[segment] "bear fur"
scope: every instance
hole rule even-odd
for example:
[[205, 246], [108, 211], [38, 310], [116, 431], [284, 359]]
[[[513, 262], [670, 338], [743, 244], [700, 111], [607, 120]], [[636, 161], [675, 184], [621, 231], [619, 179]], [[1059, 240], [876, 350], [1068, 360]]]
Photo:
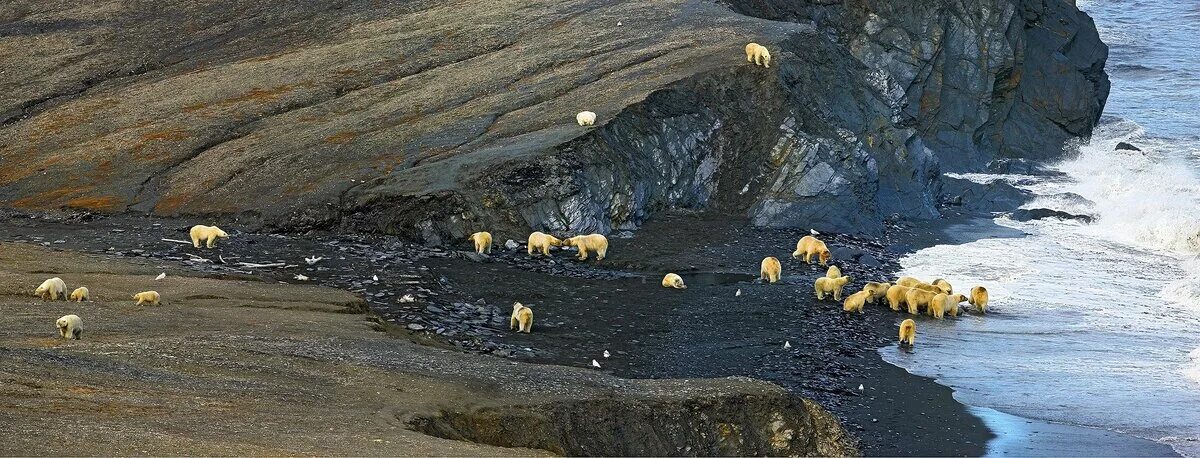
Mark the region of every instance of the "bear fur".
[[90, 292], [88, 288], [84, 287], [79, 287], [72, 292], [68, 298], [72, 301], [81, 302], [90, 300]]
[[925, 283], [914, 277], [905, 276], [898, 279], [895, 284], [906, 287], [912, 287], [916, 285]]
[[67, 300], [66, 285], [64, 281], [58, 277], [54, 277], [43, 281], [35, 290], [34, 295], [45, 300]]
[[904, 301], [907, 294], [913, 288], [911, 288], [897, 284], [889, 287], [885, 295], [890, 308], [894, 311], [900, 311], [900, 306]]
[[673, 273], [669, 273], [664, 276], [662, 282], [662, 286], [668, 288], [682, 289], [686, 289], [687, 287], [684, 283], [683, 279], [677, 274]]
[[216, 226], [194, 225], [189, 232], [192, 243], [195, 248], [200, 248], [200, 242], [205, 240], [207, 248], [214, 248], [217, 238], [227, 238], [228, 234]]
[[820, 277], [814, 283], [814, 287], [818, 300], [824, 300], [824, 293], [832, 293], [834, 301], [840, 301], [842, 292], [845, 285], [849, 283], [851, 279], [847, 276], [836, 278]]
[[871, 295], [871, 292], [867, 291], [859, 291], [847, 297], [843, 305], [843, 312], [854, 312], [863, 313], [864, 309], [864, 305]]
[[917, 283], [919, 284], [912, 285], [911, 288], [914, 289], [931, 292], [935, 294], [941, 294], [945, 293], [944, 288], [930, 284], [926, 283]]
[[536, 251], [540, 251], [545, 256], [550, 256], [550, 247], [555, 247], [562, 246], [562, 241], [551, 235], [540, 232], [535, 232], [529, 235], [527, 245], [527, 251], [528, 255], [533, 256]]
[[490, 255], [493, 243], [492, 235], [488, 232], [484, 231], [480, 231], [472, 234], [469, 238], [473, 241], [476, 252], [480, 254], [489, 253]]
[[83, 327], [81, 318], [73, 314], [71, 315], [66, 315], [56, 320], [56, 326], [64, 339], [71, 339], [80, 340], [83, 331]]
[[868, 282], [861, 290], [871, 293], [869, 298], [867, 300], [868, 303], [875, 304], [881, 299], [885, 298], [888, 290], [892, 285], [889, 283]]
[[906, 319], [900, 324], [899, 331], [899, 340], [900, 344], [907, 344], [907, 346], [912, 347], [915, 341], [916, 329], [915, 321], [912, 319]]
[[775, 283], [779, 281], [781, 274], [781, 263], [776, 257], [767, 257], [762, 260], [760, 267], [760, 278], [769, 282], [770, 283]]
[[842, 276], [841, 270], [835, 265], [831, 265], [827, 270], [826, 277], [831, 278], [838, 278]]
[[959, 308], [958, 304], [966, 300], [966, 296], [959, 294], [948, 294], [942, 293], [934, 296], [929, 307], [929, 315], [938, 319], [943, 319], [947, 313], [956, 318], [959, 313]]
[[561, 241], [561, 246], [566, 247], [573, 247], [577, 248], [579, 253], [577, 259], [582, 261], [587, 259], [589, 250], [596, 252], [596, 260], [600, 261], [605, 258], [608, 247], [608, 242], [605, 236], [598, 234], [591, 234], [589, 235], [582, 235], [571, 237]]
[[942, 290], [946, 294], [953, 294], [953, 289], [950, 283], [943, 279], [939, 278], [934, 280], [931, 285], [935, 286]]
[[968, 301], [971, 305], [974, 305], [981, 314], [986, 313], [986, 309], [988, 301], [988, 291], [982, 286], [976, 286], [971, 289]]
[[752, 62], [756, 65], [760, 65], [769, 68], [771, 56], [768, 49], [765, 47], [756, 43], [750, 43], [745, 46], [745, 50], [748, 62]]
[[910, 288], [905, 295], [905, 302], [909, 314], [918, 315], [922, 307], [929, 307], [932, 302], [934, 297], [941, 293], [940, 292], [928, 291], [916, 288]]
[[517, 302], [513, 304], [513, 312], [510, 321], [510, 330], [516, 330], [519, 332], [531, 333], [533, 322], [533, 313], [531, 308], [524, 306], [521, 303]]
[[812, 264], [811, 256], [817, 255], [821, 265], [825, 267], [831, 258], [831, 254], [825, 243], [810, 235], [802, 238], [798, 241], [796, 250], [792, 255], [793, 258], [798, 259], [803, 256], [805, 263]]
[[593, 126], [595, 122], [596, 118], [596, 113], [589, 111], [582, 111], [577, 114], [576, 119], [579, 126]]
[[138, 302], [134, 305], [140, 305], [147, 304], [156, 306], [161, 304], [160, 295], [157, 291], [144, 291], [131, 296]]

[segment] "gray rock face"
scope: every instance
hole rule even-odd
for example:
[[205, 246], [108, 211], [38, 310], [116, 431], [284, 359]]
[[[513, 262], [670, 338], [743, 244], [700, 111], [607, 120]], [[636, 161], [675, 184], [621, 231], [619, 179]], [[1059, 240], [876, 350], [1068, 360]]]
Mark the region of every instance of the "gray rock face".
[[[757, 225], [807, 227], [834, 232], [878, 234], [883, 217], [935, 218], [941, 170], [975, 170], [1000, 157], [1043, 159], [1057, 155], [1065, 138], [1089, 134], [1106, 97], [1105, 50], [1088, 18], [1066, 2], [1019, 0], [825, 3], [816, 1], [734, 0], [730, 5], [682, 0], [606, 3], [494, 0], [458, 4], [349, 1], [301, 6], [229, 0], [198, 6], [183, 0], [160, 1], [154, 8], [124, 8], [115, 0], [107, 8], [77, 9], [67, 4], [18, 3], [8, 16], [0, 48], [19, 58], [0, 79], [0, 205], [41, 209], [58, 207], [196, 217], [254, 230], [301, 230], [326, 228], [398, 234], [435, 245], [457, 240], [481, 228], [519, 240], [531, 229], [560, 233], [628, 231], [666, 208], [717, 211], [748, 218]], [[745, 63], [742, 47], [751, 40], [768, 46], [774, 57], [770, 69]], [[584, 109], [598, 113], [596, 127], [577, 127], [573, 115]]]

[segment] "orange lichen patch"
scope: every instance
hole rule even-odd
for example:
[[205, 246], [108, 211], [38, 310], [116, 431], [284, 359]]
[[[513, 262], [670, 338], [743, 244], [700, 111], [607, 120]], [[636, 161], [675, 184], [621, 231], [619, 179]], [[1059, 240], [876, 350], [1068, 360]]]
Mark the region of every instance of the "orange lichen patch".
[[330, 136], [325, 137], [324, 140], [325, 143], [341, 144], [350, 142], [358, 136], [358, 133], [351, 131], [342, 131]]
[[56, 202], [60, 202], [64, 197], [81, 194], [92, 189], [92, 187], [73, 187], [71, 188], [62, 188], [30, 196], [16, 200], [11, 203], [12, 207], [28, 209], [41, 208], [55, 205]]
[[377, 170], [385, 174], [390, 174], [398, 167], [402, 166], [406, 156], [402, 153], [397, 153], [395, 154], [388, 154], [382, 155], [374, 159], [372, 167]]
[[95, 211], [110, 211], [114, 210], [120, 205], [121, 199], [114, 196], [98, 196], [96, 197], [80, 197], [67, 201], [66, 206], [70, 207]]
[[180, 208], [191, 200], [192, 194], [185, 192], [178, 193], [171, 193], [161, 198], [154, 206], [154, 212], [160, 214], [172, 214], [180, 209]]

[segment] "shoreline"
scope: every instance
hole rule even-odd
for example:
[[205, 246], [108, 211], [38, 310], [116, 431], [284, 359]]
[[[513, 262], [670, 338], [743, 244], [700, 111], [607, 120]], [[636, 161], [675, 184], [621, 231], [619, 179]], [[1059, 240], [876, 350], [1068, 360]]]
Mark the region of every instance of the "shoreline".
[[[358, 293], [379, 320], [393, 323], [403, 338], [440, 347], [522, 361], [586, 368], [591, 358], [603, 360], [603, 371], [627, 379], [715, 378], [739, 374], [776, 383], [794, 394], [815, 400], [837, 416], [865, 455], [983, 455], [1006, 431], [994, 431], [946, 386], [886, 362], [879, 350], [894, 349], [895, 328], [904, 316], [870, 305], [865, 316], [843, 316], [838, 303], [814, 301], [809, 284], [824, 269], [804, 265], [778, 253], [785, 264], [784, 285], [767, 285], [750, 280], [759, 260], [751, 254], [793, 244], [800, 231], [750, 228], [724, 219], [707, 219], [702, 215], [667, 215], [647, 224], [631, 238], [611, 240], [617, 248], [603, 266], [576, 263], [559, 251], [553, 261], [526, 258], [522, 249], [510, 254], [501, 248], [487, 261], [440, 249], [418, 249], [420, 256], [399, 248], [358, 251], [352, 246], [378, 244], [370, 240], [340, 242], [320, 270], [298, 267], [322, 283]], [[0, 237], [8, 240], [31, 229], [46, 233], [42, 245], [152, 259], [184, 259], [191, 248], [158, 242], [186, 225], [181, 221], [144, 218], [105, 217], [102, 224], [40, 221], [0, 224]], [[843, 265], [844, 273], [866, 280], [893, 278], [899, 256], [933, 242], [995, 235], [978, 215], [962, 215], [897, 230], [879, 241], [830, 236], [831, 248], [878, 261]], [[304, 256], [330, 241], [313, 242], [309, 237], [244, 234], [217, 248], [228, 259], [235, 253], [258, 260], [271, 260], [281, 251]], [[508, 333], [504, 306], [519, 299], [538, 310], [534, 335]], [[420, 295], [415, 304], [395, 304], [404, 289], [387, 287], [400, 264], [410, 267], [402, 277], [420, 279], [411, 289]], [[684, 291], [659, 289], [655, 272], [673, 267], [696, 284]], [[667, 229], [681, 225], [705, 234], [705, 240], [676, 240]], [[712, 321], [734, 306], [745, 311], [733, 324]], [[474, 324], [462, 317], [487, 308], [493, 317]], [[272, 271], [249, 276], [291, 282], [290, 275]], [[382, 282], [368, 281], [371, 270], [379, 270]], [[220, 267], [199, 262], [192, 266], [203, 271]], [[1139, 440], [1127, 442], [1134, 451], [1146, 446]], [[149, 220], [160, 224], [135, 234]], [[612, 359], [599, 357], [600, 350], [612, 350]], [[794, 349], [782, 352], [782, 341], [789, 341]], [[220, 276], [245, 274], [209, 272]], [[1041, 450], [1056, 450], [1048, 442]], [[735, 300], [734, 290], [746, 293]], [[450, 329], [450, 321], [464, 322]], [[721, 329], [738, 329], [735, 335]]]

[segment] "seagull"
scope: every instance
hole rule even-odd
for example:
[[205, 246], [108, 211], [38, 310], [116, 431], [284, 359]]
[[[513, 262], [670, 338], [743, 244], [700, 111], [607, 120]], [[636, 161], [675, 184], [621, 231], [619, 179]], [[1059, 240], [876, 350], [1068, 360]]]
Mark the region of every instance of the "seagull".
[[618, 21], [617, 26], [622, 26], [622, 22], [620, 21]]
[[310, 280], [308, 279], [310, 278], [302, 274], [296, 274], [294, 277], [295, 280], [304, 281]]
[[592, 366], [596, 368], [600, 368], [601, 366], [594, 358], [592, 361]]
[[400, 298], [398, 302], [405, 303], [410, 303], [415, 302], [415, 297], [411, 294], [406, 294]]
[[735, 297], [740, 297], [742, 294], [742, 292], [739, 287], [735, 293]]
[[378, 282], [379, 280], [378, 276], [377, 275], [373, 275], [372, 280]]
[[304, 258], [307, 264], [309, 265], [313, 265], [325, 258], [318, 256], [314, 256], [312, 257], [308, 257]]
[[810, 228], [810, 234], [816, 236], [821, 234], [815, 230]]
[[165, 279], [167, 275], [166, 274], [165, 272], [161, 273], [154, 279], [157, 280], [161, 280]]
[[858, 388], [858, 389], [860, 392], [864, 391], [864, 387], [861, 383]]
[[784, 348], [785, 349], [789, 349], [791, 348], [790, 341], [785, 341]]
[[603, 357], [605, 358], [609, 358], [610, 356], [610, 355], [609, 351], [605, 350], [603, 353]]

